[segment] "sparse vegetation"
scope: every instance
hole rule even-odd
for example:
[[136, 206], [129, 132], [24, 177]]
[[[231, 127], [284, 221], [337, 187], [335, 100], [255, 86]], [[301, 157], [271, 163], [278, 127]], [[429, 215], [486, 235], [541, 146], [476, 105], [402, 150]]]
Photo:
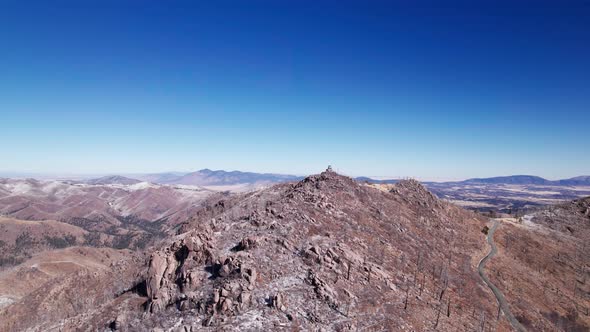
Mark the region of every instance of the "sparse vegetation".
[[29, 232], [23, 232], [15, 239], [15, 243], [14, 247], [16, 252], [23, 253], [30, 249], [32, 247], [37, 244], [36, 240], [33, 238]]
[[90, 232], [84, 235], [84, 245], [90, 246], [93, 247], [101, 247], [105, 245], [101, 239], [101, 234], [97, 232]]
[[48, 245], [53, 248], [59, 249], [68, 247], [76, 245], [76, 237], [70, 234], [63, 236], [50, 236], [46, 235], [45, 240]]
[[131, 248], [132, 243], [134, 238], [133, 234], [125, 234], [127, 235], [123, 235], [115, 236], [112, 245], [113, 248], [118, 249], [126, 249]]
[[8, 266], [12, 266], [17, 265], [23, 262], [27, 257], [21, 257], [9, 256], [7, 257], [0, 257], [0, 267]]
[[483, 234], [488, 235], [489, 229], [489, 228], [487, 225], [483, 227], [481, 231]]

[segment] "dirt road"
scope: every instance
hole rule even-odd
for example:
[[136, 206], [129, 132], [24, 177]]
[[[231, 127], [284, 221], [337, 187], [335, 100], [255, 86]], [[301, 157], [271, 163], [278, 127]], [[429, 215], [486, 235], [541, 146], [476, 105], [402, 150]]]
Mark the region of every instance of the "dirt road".
[[493, 225], [488, 232], [487, 237], [487, 241], [491, 248], [489, 253], [481, 260], [478, 266], [478, 271], [481, 278], [492, 291], [498, 302], [502, 311], [514, 329], [518, 331], [527, 331], [520, 323], [512, 314], [510, 310], [509, 305], [505, 298], [503, 294], [487, 277], [484, 272], [485, 265], [488, 261], [494, 257], [497, 252], [497, 248], [494, 242], [493, 237], [496, 230], [499, 225], [500, 224], [498, 220], [493, 220]]

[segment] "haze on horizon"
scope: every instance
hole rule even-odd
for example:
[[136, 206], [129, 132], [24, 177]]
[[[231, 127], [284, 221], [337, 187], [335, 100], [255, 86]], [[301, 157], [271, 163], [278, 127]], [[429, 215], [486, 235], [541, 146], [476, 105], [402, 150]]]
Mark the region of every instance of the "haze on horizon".
[[314, 174], [331, 164], [344, 174], [384, 177], [412, 177], [444, 180], [519, 174], [528, 174], [557, 179], [589, 174], [590, 157], [587, 146], [590, 81], [590, 2], [572, 1], [563, 7], [556, 1], [446, 2], [425, 1], [418, 4], [371, 2], [272, 3], [252, 1], [210, 4], [173, 3], [166, 6], [133, 2], [17, 4], [0, 4], [0, 75], [0, 137], [2, 156], [0, 172], [79, 174], [121, 174], [195, 170], [203, 168], [295, 174]]

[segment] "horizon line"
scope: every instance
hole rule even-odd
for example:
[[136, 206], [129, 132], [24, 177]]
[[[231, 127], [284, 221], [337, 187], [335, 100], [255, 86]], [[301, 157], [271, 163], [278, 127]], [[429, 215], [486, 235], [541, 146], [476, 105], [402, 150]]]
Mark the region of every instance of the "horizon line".
[[[272, 172], [246, 171], [234, 169], [218, 169], [200, 168], [202, 169], [187, 171], [166, 171], [144, 172], [83, 172], [79, 173], [73, 172], [52, 172], [0, 170], [0, 178], [24, 179], [31, 178], [41, 180], [57, 180], [88, 179], [109, 176], [123, 176], [127, 177], [172, 173], [187, 174], [206, 170], [215, 171], [267, 174], [302, 177], [305, 177], [323, 172], [323, 170], [319, 172], [312, 172], [307, 174], [303, 174]], [[438, 177], [429, 177], [411, 176], [405, 175], [401, 176], [379, 175], [352, 175], [336, 170], [337, 173], [354, 178], [363, 177], [378, 181], [412, 179], [416, 179], [422, 182], [455, 182], [464, 181], [472, 179], [483, 179], [504, 177], [527, 176], [538, 177], [550, 181], [566, 180], [578, 177], [589, 176], [589, 175], [581, 174], [568, 177], [554, 178], [549, 178], [538, 175], [528, 174], [516, 174], [472, 177], [462, 178]]]

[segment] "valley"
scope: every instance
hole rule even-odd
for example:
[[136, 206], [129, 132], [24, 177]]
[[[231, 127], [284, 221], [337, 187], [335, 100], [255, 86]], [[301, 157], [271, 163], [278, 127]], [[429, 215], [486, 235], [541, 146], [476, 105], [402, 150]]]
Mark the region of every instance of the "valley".
[[[552, 205], [560, 204], [567, 201], [590, 196], [590, 185], [580, 182], [576, 184], [562, 184], [556, 183], [542, 184], [501, 182], [497, 183], [489, 183], [466, 180], [461, 182], [424, 182], [423, 184], [440, 198], [468, 209], [483, 212], [492, 212], [518, 215], [522, 216], [529, 211]], [[385, 190], [389, 190], [393, 184], [369, 182], [371, 186]]]
[[0, 245], [3, 249], [0, 259], [0, 266], [13, 265], [31, 257], [31, 254], [48, 249], [57, 249], [79, 245], [120, 249], [140, 249], [148, 246], [193, 214], [208, 197], [224, 194], [198, 187], [176, 187], [139, 182], [89, 184], [66, 181], [25, 179], [0, 179]]

